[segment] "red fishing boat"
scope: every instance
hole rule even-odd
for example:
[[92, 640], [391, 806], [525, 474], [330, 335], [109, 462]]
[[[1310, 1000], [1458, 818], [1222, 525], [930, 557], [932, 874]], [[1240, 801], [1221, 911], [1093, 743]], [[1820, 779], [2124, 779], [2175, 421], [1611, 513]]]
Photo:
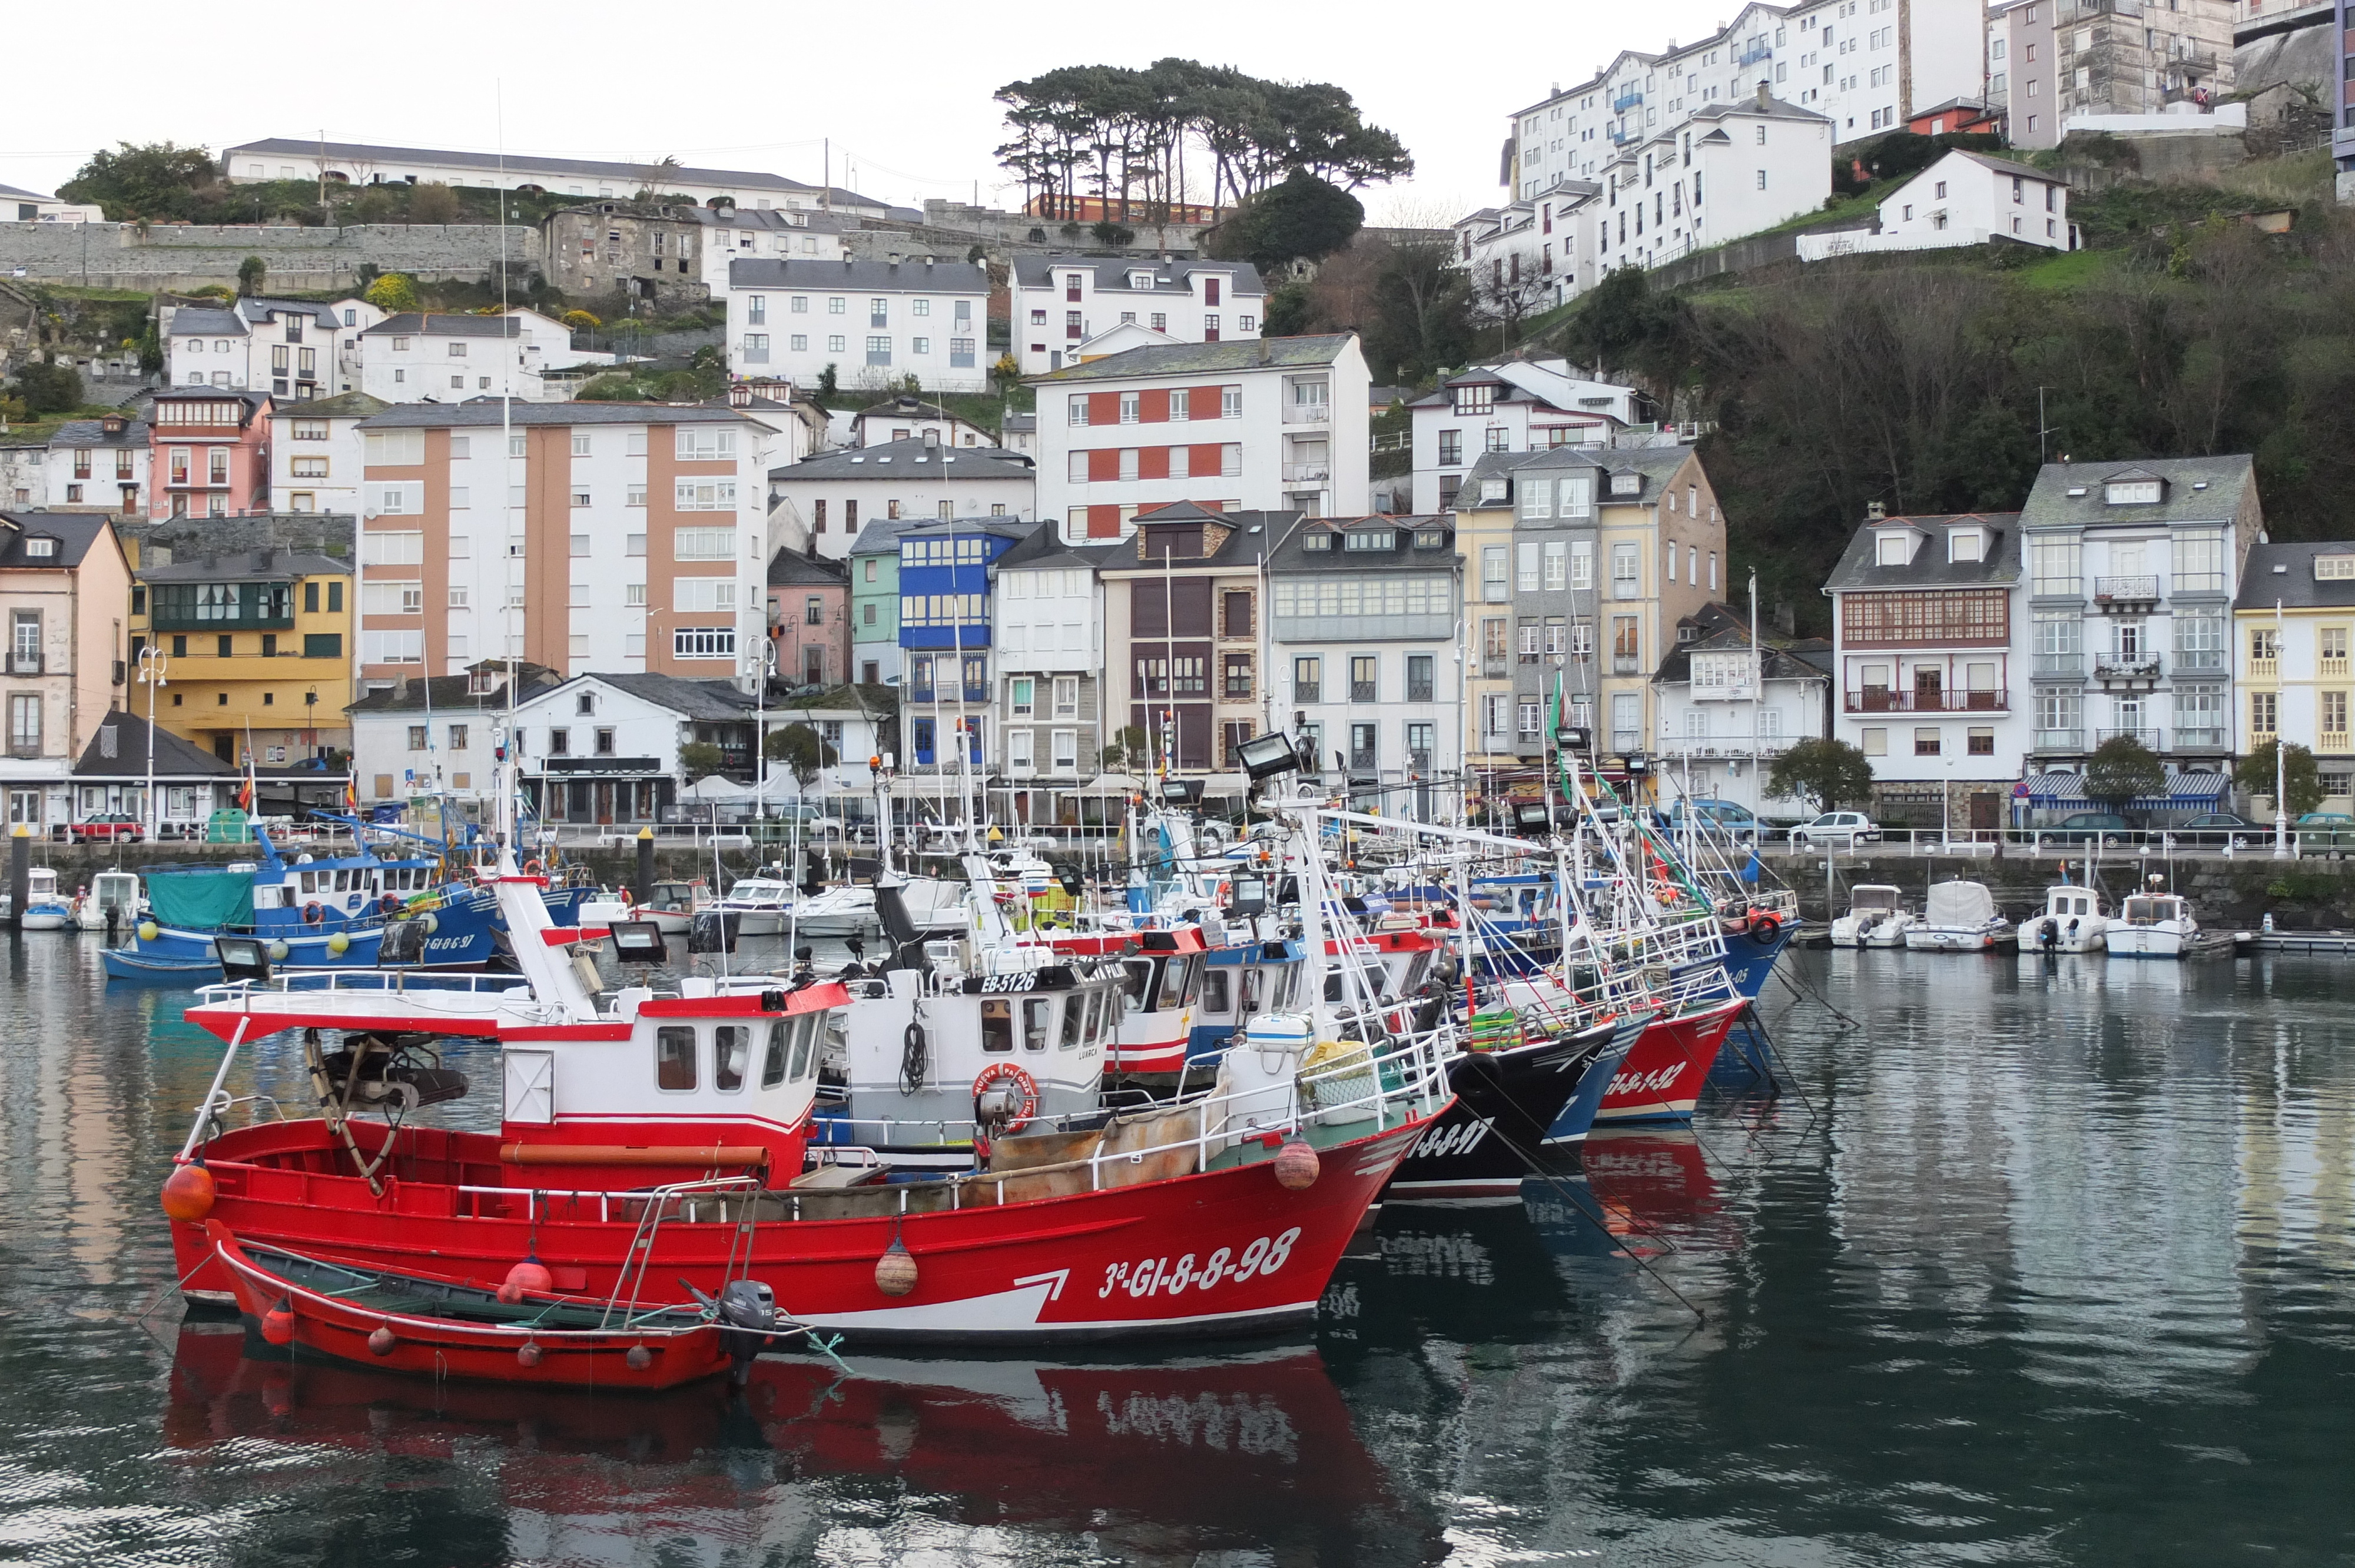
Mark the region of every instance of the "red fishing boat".
[[420, 1375], [546, 1385], [658, 1391], [734, 1370], [739, 1384], [747, 1380], [753, 1359], [790, 1326], [780, 1321], [765, 1287], [743, 1279], [730, 1281], [717, 1300], [647, 1308], [616, 1298], [596, 1300], [508, 1287], [495, 1290], [430, 1277], [333, 1264], [288, 1251], [241, 1243], [225, 1224], [207, 1221], [204, 1232], [243, 1315], [265, 1340], [314, 1357]]
[[1606, 1091], [1594, 1120], [1598, 1124], [1689, 1119], [1726, 1036], [1747, 1004], [1739, 997], [1671, 1017], [1655, 1019], [1637, 1039]]
[[[219, 1219], [242, 1240], [320, 1260], [497, 1287], [521, 1264], [545, 1265], [554, 1291], [608, 1298], [633, 1267], [714, 1294], [738, 1275], [764, 1282], [797, 1323], [870, 1339], [1030, 1340], [1264, 1329], [1308, 1319], [1344, 1246], [1391, 1173], [1447, 1103], [1439, 1031], [1373, 1052], [1305, 1028], [1292, 1048], [1236, 1053], [1209, 1095], [986, 1139], [971, 1171], [895, 1170], [840, 1148], [804, 1169], [820, 1033], [848, 998], [841, 983], [687, 980], [676, 997], [625, 987], [598, 999], [581, 947], [592, 934], [553, 927], [533, 877], [492, 877], [527, 983], [502, 990], [487, 980], [429, 988], [363, 973], [245, 980], [209, 991], [187, 1016], [229, 1044], [165, 1196], [186, 1291], [225, 1298], [233, 1286], [199, 1221]], [[299, 1042], [326, 1115], [222, 1129], [227, 1078], [240, 1044], [283, 1033]], [[453, 1037], [496, 1042], [501, 1050], [502, 1125], [497, 1134], [448, 1130], [407, 1119], [407, 1109], [468, 1087], [437, 1063], [434, 1042]], [[1056, 977], [1026, 966], [1018, 988], [1050, 1011], [1040, 1026], [1055, 1034]], [[964, 986], [1015, 985], [977, 959]]]

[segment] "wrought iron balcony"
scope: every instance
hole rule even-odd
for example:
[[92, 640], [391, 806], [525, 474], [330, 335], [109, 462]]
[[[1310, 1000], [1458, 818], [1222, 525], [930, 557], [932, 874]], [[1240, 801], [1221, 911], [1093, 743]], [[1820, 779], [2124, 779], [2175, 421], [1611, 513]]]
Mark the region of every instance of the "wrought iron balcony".
[[2105, 652], [2094, 655], [2095, 676], [2105, 683], [2153, 683], [2160, 676], [2162, 667], [2160, 656], [2155, 653], [2132, 654]]
[[1968, 691], [1955, 690], [1907, 691], [1873, 687], [1845, 694], [1845, 709], [1851, 713], [1936, 713], [2003, 712], [2009, 709], [2008, 692], [2002, 689]]
[[2094, 581], [2094, 598], [2099, 603], [2155, 603], [2158, 598], [2158, 577], [2154, 575], [2097, 577]]
[[2072, 753], [2083, 751], [2083, 730], [2076, 728], [2060, 729], [2039, 729], [2034, 732], [2032, 749], [2041, 753]]

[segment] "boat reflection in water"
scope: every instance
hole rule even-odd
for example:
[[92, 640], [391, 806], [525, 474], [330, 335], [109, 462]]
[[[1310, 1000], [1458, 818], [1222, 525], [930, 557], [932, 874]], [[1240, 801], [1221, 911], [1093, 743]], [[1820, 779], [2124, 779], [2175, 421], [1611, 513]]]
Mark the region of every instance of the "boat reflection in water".
[[1548, 1251], [1559, 1257], [1595, 1258], [1628, 1254], [1648, 1258], [1664, 1250], [1661, 1242], [1712, 1253], [1733, 1250], [1740, 1243], [1739, 1230], [1725, 1213], [1700, 1138], [1691, 1128], [1598, 1129], [1581, 1150], [1582, 1181], [1531, 1179], [1522, 1184], [1523, 1205]]
[[[164, 1431], [170, 1447], [252, 1464], [255, 1442], [316, 1446], [324, 1457], [397, 1457], [413, 1487], [419, 1461], [495, 1474], [511, 1548], [525, 1559], [604, 1560], [627, 1541], [696, 1539], [680, 1562], [730, 1561], [750, 1546], [795, 1561], [885, 1532], [912, 1548], [937, 1527], [943, 1548], [974, 1525], [1060, 1536], [1088, 1531], [1123, 1559], [1190, 1563], [1199, 1552], [1252, 1548], [1330, 1561], [1422, 1563], [1444, 1556], [1444, 1542], [1397, 1502], [1317, 1352], [1299, 1343], [1156, 1361], [854, 1358], [849, 1376], [815, 1359], [763, 1357], [740, 1398], [716, 1384], [650, 1396], [419, 1381], [338, 1366], [291, 1362], [258, 1339], [224, 1325], [188, 1325], [180, 1331]], [[472, 1482], [453, 1475], [448, 1484], [479, 1500]]]

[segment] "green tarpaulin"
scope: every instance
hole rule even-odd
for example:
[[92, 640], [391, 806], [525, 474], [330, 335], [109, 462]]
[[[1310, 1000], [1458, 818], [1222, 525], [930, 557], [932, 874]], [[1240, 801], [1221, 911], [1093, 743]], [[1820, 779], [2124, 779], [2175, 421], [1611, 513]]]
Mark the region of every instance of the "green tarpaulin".
[[253, 920], [253, 874], [250, 872], [191, 871], [150, 874], [146, 881], [149, 898], [156, 921], [165, 926], [202, 930], [250, 927]]

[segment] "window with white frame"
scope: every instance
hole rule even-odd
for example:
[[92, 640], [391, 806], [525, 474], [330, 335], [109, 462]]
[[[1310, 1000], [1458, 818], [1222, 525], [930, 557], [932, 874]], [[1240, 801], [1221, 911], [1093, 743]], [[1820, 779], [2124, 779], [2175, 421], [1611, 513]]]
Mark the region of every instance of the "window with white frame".
[[737, 607], [737, 584], [733, 578], [718, 577], [680, 577], [673, 578], [673, 611], [686, 613], [733, 612]]
[[737, 482], [731, 478], [681, 478], [674, 480], [674, 509], [679, 511], [734, 511], [737, 504]]
[[737, 649], [737, 632], [733, 625], [675, 629], [673, 632], [673, 657], [679, 659], [734, 659]]
[[394, 532], [368, 530], [362, 533], [362, 562], [364, 566], [390, 566], [421, 564], [423, 557], [423, 533], [417, 531], [401, 531]]
[[675, 460], [682, 461], [733, 461], [737, 455], [737, 431], [733, 427], [716, 424], [682, 424], [675, 427]]
[[737, 541], [737, 530], [730, 528], [682, 528], [674, 531], [673, 560], [680, 561], [730, 560], [734, 557]]

